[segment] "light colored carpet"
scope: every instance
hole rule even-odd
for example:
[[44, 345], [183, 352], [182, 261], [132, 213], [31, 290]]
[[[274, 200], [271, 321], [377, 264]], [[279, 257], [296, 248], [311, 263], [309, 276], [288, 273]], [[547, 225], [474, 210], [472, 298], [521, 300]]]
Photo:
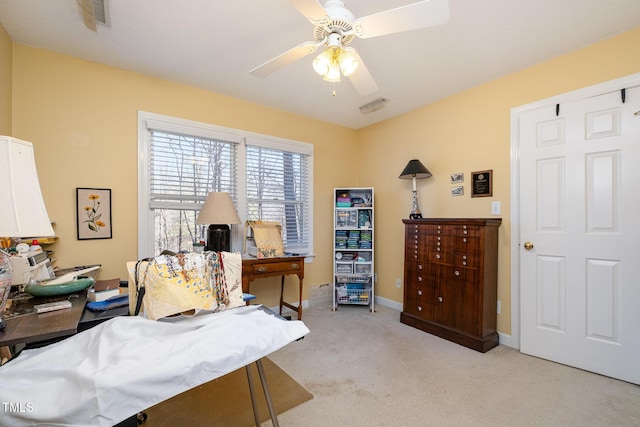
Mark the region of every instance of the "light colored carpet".
[[[247, 427], [255, 425], [246, 371], [242, 368], [227, 375], [178, 395], [147, 410], [148, 419], [143, 427], [168, 427], [183, 426], [198, 427], [221, 426]], [[281, 413], [314, 397], [268, 358], [264, 358], [262, 364], [275, 411]], [[255, 393], [261, 422], [270, 418], [256, 365], [251, 365]]]
[[[501, 345], [484, 354], [466, 348], [400, 323], [399, 312], [380, 305], [373, 314], [364, 306], [341, 306], [333, 313], [329, 305], [304, 309], [303, 320], [311, 332], [301, 341], [295, 342], [272, 354], [270, 358], [313, 394], [314, 398], [280, 415], [279, 422], [282, 427], [369, 426], [492, 426], [640, 426], [640, 387], [627, 383], [522, 354], [517, 350]], [[272, 426], [269, 421], [262, 426]]]

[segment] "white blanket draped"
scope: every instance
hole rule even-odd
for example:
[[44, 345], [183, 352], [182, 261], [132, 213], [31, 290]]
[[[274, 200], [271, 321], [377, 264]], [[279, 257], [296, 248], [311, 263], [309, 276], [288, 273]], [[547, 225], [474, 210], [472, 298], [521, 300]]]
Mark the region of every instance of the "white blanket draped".
[[[25, 350], [14, 360], [0, 368], [0, 425], [5, 426], [45, 425], [50, 426], [111, 426], [166, 399], [231, 372], [253, 362], [306, 335], [309, 331], [302, 321], [285, 321], [254, 306], [244, 306], [217, 313], [170, 321], [154, 321], [139, 317], [118, 317], [57, 343], [39, 349]], [[210, 410], [215, 411], [215, 401]]]

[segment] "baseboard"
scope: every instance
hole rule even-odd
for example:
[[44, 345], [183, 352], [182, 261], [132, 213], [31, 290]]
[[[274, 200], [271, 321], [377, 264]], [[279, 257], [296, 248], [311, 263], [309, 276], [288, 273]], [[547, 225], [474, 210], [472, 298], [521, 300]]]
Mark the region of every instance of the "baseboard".
[[498, 332], [499, 338], [499, 343], [506, 346], [517, 349], [519, 348], [513, 343], [511, 335], [506, 334]]
[[378, 296], [376, 296], [375, 299], [375, 303], [395, 310], [401, 312], [403, 308], [403, 304], [399, 302]]

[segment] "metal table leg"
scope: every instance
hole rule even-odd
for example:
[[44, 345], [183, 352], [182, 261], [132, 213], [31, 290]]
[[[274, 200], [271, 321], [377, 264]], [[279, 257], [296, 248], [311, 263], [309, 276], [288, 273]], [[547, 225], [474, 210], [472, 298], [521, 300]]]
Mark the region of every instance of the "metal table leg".
[[[255, 362], [257, 367], [265, 398], [272, 422], [273, 427], [279, 427], [277, 416], [277, 414], [274, 409], [262, 363], [262, 359], [260, 359]], [[259, 412], [256, 399], [251, 369], [250, 365], [246, 365], [246, 369], [250, 392], [254, 416], [256, 427], [260, 427], [260, 421]]]

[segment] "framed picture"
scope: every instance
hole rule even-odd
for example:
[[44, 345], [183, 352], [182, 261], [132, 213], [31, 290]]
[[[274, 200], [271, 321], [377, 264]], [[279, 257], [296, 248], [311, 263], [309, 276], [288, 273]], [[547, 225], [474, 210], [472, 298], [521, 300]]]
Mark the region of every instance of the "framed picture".
[[111, 199], [111, 189], [85, 188], [76, 188], [77, 236], [77, 240], [108, 239], [112, 238]]
[[464, 173], [453, 173], [455, 174], [451, 174], [451, 184], [459, 183], [463, 183], [464, 181]]
[[454, 196], [461, 196], [464, 194], [464, 190], [463, 186], [456, 186], [451, 188], [451, 195]]
[[484, 170], [484, 171], [471, 172], [472, 181], [471, 190], [472, 192], [471, 197], [488, 197], [492, 196], [492, 170]]

